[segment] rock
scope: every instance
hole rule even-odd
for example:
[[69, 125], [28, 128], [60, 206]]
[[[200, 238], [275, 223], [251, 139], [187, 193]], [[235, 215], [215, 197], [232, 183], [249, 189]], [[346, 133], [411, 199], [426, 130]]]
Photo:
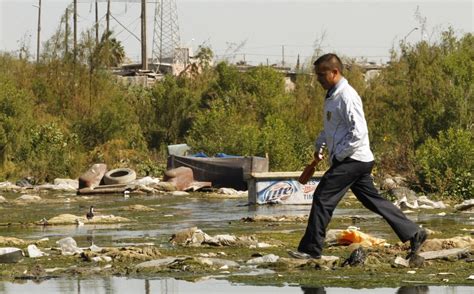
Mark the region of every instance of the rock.
[[[67, 224], [76, 225], [80, 223], [88, 224], [109, 223], [119, 223], [130, 222], [130, 220], [126, 218], [112, 215], [95, 215], [91, 220], [87, 219], [85, 215], [83, 216], [78, 216], [70, 214], [61, 214], [50, 219], [45, 222], [50, 225]], [[40, 222], [36, 224], [44, 224]]]
[[408, 188], [404, 187], [399, 187], [401, 188], [396, 188], [389, 190], [389, 193], [393, 196], [400, 200], [404, 198], [410, 203], [416, 200], [417, 200], [417, 198], [416, 193]]
[[41, 251], [41, 250], [36, 247], [36, 245], [29, 245], [27, 248], [28, 255], [30, 258], [34, 258], [41, 257], [45, 255], [45, 253]]
[[272, 254], [268, 254], [263, 256], [254, 258], [246, 261], [247, 264], [255, 264], [270, 263], [274, 263], [278, 261], [280, 257], [276, 255]]
[[461, 204], [455, 205], [455, 209], [459, 211], [462, 211], [467, 210], [473, 207], [474, 207], [474, 199], [470, 199], [462, 202]]
[[422, 257], [426, 260], [436, 259], [453, 258], [458, 258], [466, 255], [470, 252], [468, 248], [455, 248], [453, 249], [449, 249], [434, 251], [423, 252], [419, 254]]
[[21, 249], [13, 247], [2, 247], [4, 248], [0, 248], [0, 264], [3, 263], [16, 263], [22, 260], [23, 258], [23, 253]]
[[423, 204], [430, 208], [441, 209], [445, 209], [446, 207], [446, 205], [441, 201], [439, 201], [435, 202], [429, 199], [425, 196], [419, 196], [417, 200], [421, 208]]
[[42, 198], [36, 195], [32, 195], [26, 194], [15, 199], [15, 202], [24, 203], [36, 202], [41, 201]]
[[172, 235], [170, 241], [172, 244], [183, 245], [183, 246], [196, 244], [199, 245], [204, 241], [205, 237], [206, 234], [201, 230], [196, 227], [192, 227], [184, 230], [182, 230]]
[[391, 178], [387, 178], [383, 180], [381, 185], [381, 189], [386, 190], [390, 190], [398, 187], [397, 183]]
[[199, 263], [211, 266], [215, 266], [220, 267], [224, 266], [233, 267], [238, 267], [239, 265], [238, 263], [234, 261], [217, 258], [208, 258], [198, 257], [194, 259]]
[[8, 182], [0, 182], [0, 191], [17, 191], [22, 190], [22, 187], [20, 187], [12, 183], [7, 181]]
[[183, 258], [169, 257], [165, 257], [167, 258], [152, 260], [140, 263], [135, 266], [137, 268], [143, 268], [156, 267], [160, 267], [167, 266], [176, 262], [176, 261], [180, 261], [184, 260]]
[[423, 267], [423, 266], [425, 259], [423, 256], [416, 254], [409, 259], [409, 266], [412, 268], [419, 268]]
[[231, 235], [227, 234], [211, 236], [205, 233], [201, 230], [196, 227], [186, 229], [172, 235], [170, 241], [172, 244], [186, 246], [199, 246], [203, 244], [211, 245], [216, 246], [253, 246], [255, 249], [258, 245], [258, 240], [251, 236], [242, 236], [238, 237]]
[[409, 260], [403, 258], [399, 256], [397, 256], [394, 261], [394, 266], [397, 267], [403, 266], [404, 267], [409, 267]]
[[106, 164], [98, 163], [100, 164], [95, 164], [90, 167], [84, 174], [80, 176], [79, 181], [79, 189], [85, 188], [87, 187], [92, 189], [100, 185], [101, 181], [105, 174], [107, 170], [107, 166]]
[[4, 196], [0, 195], [0, 203], [3, 203], [7, 202], [6, 198]]
[[422, 247], [422, 251], [437, 251], [445, 249], [460, 248], [469, 248], [474, 249], [474, 239], [469, 236], [458, 236], [453, 238], [445, 239], [441, 239], [435, 238], [426, 240]]

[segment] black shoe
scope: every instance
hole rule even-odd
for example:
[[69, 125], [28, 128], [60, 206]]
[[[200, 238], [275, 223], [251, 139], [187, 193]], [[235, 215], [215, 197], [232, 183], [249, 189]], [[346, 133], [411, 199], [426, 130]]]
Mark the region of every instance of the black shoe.
[[427, 230], [421, 229], [410, 239], [410, 250], [406, 258], [407, 259], [409, 259], [418, 253], [422, 245], [426, 240], [428, 235], [426, 231]]
[[288, 250], [287, 252], [291, 257], [299, 259], [321, 259], [321, 255], [320, 254], [312, 253], [304, 253], [306, 252]]

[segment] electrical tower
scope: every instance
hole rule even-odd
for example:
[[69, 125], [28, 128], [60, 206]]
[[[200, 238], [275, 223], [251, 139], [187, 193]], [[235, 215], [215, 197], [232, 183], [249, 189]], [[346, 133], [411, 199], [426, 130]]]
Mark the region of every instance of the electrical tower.
[[154, 22], [153, 44], [152, 51], [152, 59], [154, 63], [174, 63], [181, 60], [180, 54], [175, 50], [180, 46], [180, 42], [177, 7], [176, 4], [176, 0], [157, 0], [156, 3]]

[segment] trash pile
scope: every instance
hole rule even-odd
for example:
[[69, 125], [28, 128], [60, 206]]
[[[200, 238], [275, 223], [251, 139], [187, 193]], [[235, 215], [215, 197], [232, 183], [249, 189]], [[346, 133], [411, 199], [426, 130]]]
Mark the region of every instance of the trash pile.
[[274, 246], [263, 242], [259, 242], [254, 236], [245, 236], [237, 237], [233, 235], [228, 234], [211, 236], [205, 233], [201, 230], [196, 227], [192, 227], [178, 232], [172, 235], [170, 241], [173, 245], [190, 246], [195, 247], [204, 245], [219, 246], [242, 246], [252, 248], [265, 248], [272, 247]]

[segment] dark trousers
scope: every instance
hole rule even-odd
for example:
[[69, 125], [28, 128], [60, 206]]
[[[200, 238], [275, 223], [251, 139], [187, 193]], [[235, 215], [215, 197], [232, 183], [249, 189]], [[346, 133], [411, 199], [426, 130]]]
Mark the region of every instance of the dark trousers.
[[326, 233], [326, 229], [332, 216], [334, 210], [339, 202], [348, 190], [350, 188], [360, 202], [368, 209], [382, 216], [388, 223], [402, 242], [409, 240], [419, 229], [418, 225], [410, 220], [394, 205], [388, 200], [379, 195], [378, 191], [374, 186], [371, 174], [374, 162], [361, 162], [348, 158], [341, 162], [335, 161], [329, 170], [323, 176], [313, 196], [313, 200], [307, 226], [305, 233], [298, 246], [298, 250], [303, 252], [320, 255], [323, 247]]

